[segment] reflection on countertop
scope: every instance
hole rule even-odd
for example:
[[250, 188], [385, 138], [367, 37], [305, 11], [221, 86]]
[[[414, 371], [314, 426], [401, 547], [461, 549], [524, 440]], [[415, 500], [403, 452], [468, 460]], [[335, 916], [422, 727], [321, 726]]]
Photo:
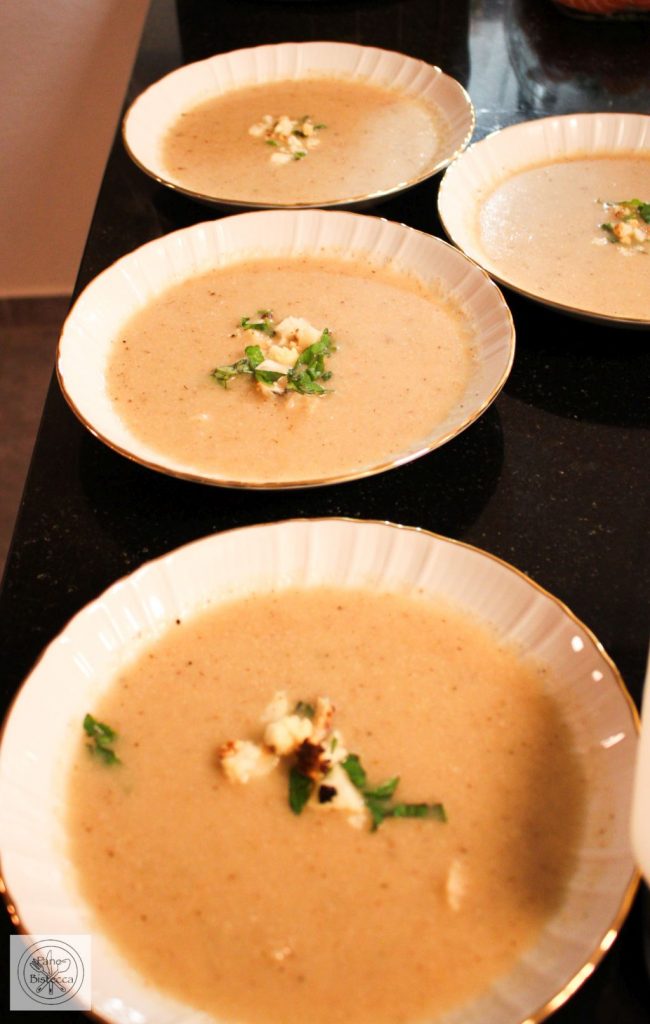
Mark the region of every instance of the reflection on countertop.
[[549, 2], [537, 0], [507, 0], [506, 25], [508, 53], [519, 84], [521, 105], [528, 108], [531, 116], [570, 112], [607, 111], [625, 112], [650, 109], [650, 76], [648, 72], [648, 26], [636, 21], [586, 21], [567, 18]]

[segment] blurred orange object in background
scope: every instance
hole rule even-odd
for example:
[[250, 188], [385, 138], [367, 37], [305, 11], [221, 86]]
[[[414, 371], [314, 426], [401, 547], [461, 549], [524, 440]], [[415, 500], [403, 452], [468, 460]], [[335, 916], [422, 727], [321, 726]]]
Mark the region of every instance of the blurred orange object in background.
[[556, 5], [566, 13], [581, 17], [601, 17], [632, 18], [650, 14], [650, 0], [552, 0]]

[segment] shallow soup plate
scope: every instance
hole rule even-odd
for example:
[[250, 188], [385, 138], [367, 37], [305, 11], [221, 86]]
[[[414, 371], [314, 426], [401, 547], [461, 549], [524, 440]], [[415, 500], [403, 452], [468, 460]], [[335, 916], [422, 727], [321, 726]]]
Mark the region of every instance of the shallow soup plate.
[[[628, 200], [641, 201], [646, 222], [650, 212], [650, 194], [620, 195], [613, 180], [626, 162], [638, 165], [636, 189], [644, 190], [650, 177], [650, 116], [638, 114], [592, 113], [550, 117], [519, 123], [497, 131], [467, 149], [445, 173], [438, 194], [438, 210], [448, 237], [496, 280], [530, 298], [565, 313], [598, 323], [633, 328], [647, 328], [650, 324], [650, 276], [645, 265], [650, 263], [650, 233], [637, 245], [611, 244], [616, 238], [608, 228], [618, 203]], [[553, 168], [565, 174], [575, 161], [579, 173], [552, 185]], [[524, 194], [524, 176], [533, 173], [548, 176], [548, 186], [539, 175]], [[604, 181], [597, 177], [599, 167], [609, 167]], [[543, 186], [544, 202], [536, 200]], [[634, 298], [624, 298], [629, 289]]]
[[[474, 128], [474, 110], [464, 87], [439, 68], [399, 53], [355, 44], [322, 41], [266, 45], [222, 54], [178, 68], [151, 86], [137, 98], [126, 115], [123, 126], [123, 140], [130, 157], [146, 173], [165, 186], [209, 204], [244, 207], [292, 208], [363, 205], [387, 197], [429, 178], [448, 165], [468, 144]], [[260, 194], [232, 192], [232, 185], [212, 186], [204, 191], [188, 182], [188, 168], [171, 168], [165, 160], [164, 141], [171, 128], [197, 106], [257, 86], [261, 90], [254, 122], [266, 114], [317, 115], [317, 111], [269, 111], [263, 88], [286, 82], [338, 81], [392, 90], [396, 95], [430, 108], [433, 118], [430, 133], [436, 144], [422, 166], [404, 177], [397, 165], [380, 187], [362, 183], [351, 190], [343, 184], [331, 195], [323, 194], [323, 186], [310, 186], [302, 199], [267, 200]], [[250, 161], [268, 162], [270, 150], [248, 136], [251, 118], [232, 129], [250, 145]], [[217, 162], [220, 148], [233, 145], [216, 127], [210, 141]], [[359, 132], [363, 130], [363, 92], [359, 94], [356, 114]], [[328, 127], [332, 135], [337, 125], [331, 124], [323, 129], [326, 145]], [[305, 160], [305, 164], [316, 159], [316, 151]], [[345, 152], [341, 152], [339, 162], [345, 162]], [[282, 175], [294, 168], [280, 168]]]
[[15, 925], [31, 934], [93, 935], [92, 1011], [110, 1024], [204, 1024], [206, 1016], [145, 980], [98, 928], [78, 889], [69, 856], [66, 826], [67, 778], [80, 743], [83, 715], [96, 705], [119, 671], [181, 619], [252, 594], [329, 587], [442, 599], [492, 627], [500, 640], [547, 664], [547, 685], [571, 730], [573, 744], [588, 777], [582, 836], [564, 895], [533, 943], [515, 963], [474, 999], [436, 1019], [436, 1024], [513, 1024], [541, 1020], [564, 1002], [589, 975], [613, 942], [634, 894], [637, 878], [629, 847], [628, 824], [638, 725], [636, 713], [616, 668], [592, 633], [559, 601], [513, 567], [473, 547], [416, 529], [379, 522], [322, 519], [290, 521], [233, 530], [201, 539], [149, 563], [117, 583], [79, 613], [46, 650], [18, 694], [5, 726], [0, 755], [1, 861], [4, 893]]
[[[478, 267], [446, 242], [399, 224], [348, 212], [303, 210], [294, 212], [260, 211], [202, 223], [157, 239], [128, 254], [92, 281], [77, 300], [62, 330], [56, 370], [64, 395], [81, 421], [108, 446], [141, 464], [173, 476], [222, 486], [272, 488], [316, 486], [369, 476], [416, 459], [455, 437], [483, 413], [505, 384], [514, 356], [513, 320], [499, 290]], [[190, 428], [198, 433], [207, 419], [215, 435], [204, 464], [199, 464], [193, 439], [181, 456], [136, 433], [112, 396], [108, 381], [111, 360], [130, 320], [157, 301], [164, 306], [169, 289], [208, 274], [246, 266], [246, 261], [273, 261], [276, 266], [293, 268], [312, 259], [334, 259], [348, 282], [348, 309], [355, 305], [363, 268], [416, 280], [425, 288], [447, 297], [469, 325], [471, 337], [465, 382], [441, 415], [428, 412], [434, 389], [426, 389], [416, 407], [406, 392], [399, 400], [406, 420], [415, 411], [420, 419], [415, 434], [402, 442], [386, 427], [384, 439], [362, 456], [350, 444], [347, 455], [330, 445], [327, 466], [288, 467], [270, 459], [255, 473], [234, 445], [232, 425], [228, 451], [219, 449], [219, 432], [227, 401], [251, 401], [245, 392], [246, 380], [235, 381], [224, 390], [208, 380], [215, 363], [213, 338], [226, 340], [247, 309], [235, 304], [230, 327], [211, 328], [218, 302], [209, 298], [200, 323], [191, 323], [191, 308], [177, 330], [195, 339], [188, 361], [203, 343], [208, 349], [198, 368], [185, 364], [171, 372], [169, 407], [182, 419], [185, 397], [200, 393], [201, 408]], [[311, 434], [320, 429], [325, 447], [333, 435], [325, 417], [330, 415], [345, 425], [351, 404], [360, 416], [361, 404], [351, 398], [344, 406], [343, 389], [337, 394], [337, 367], [347, 358], [351, 373], [338, 375], [346, 384], [367, 365], [352, 347], [363, 329], [373, 347], [384, 326], [369, 316], [354, 330], [341, 357], [333, 356], [333, 394], [304, 401], [323, 404], [309, 421]], [[404, 368], [409, 375], [418, 371], [423, 352], [432, 360], [440, 339], [419, 320], [412, 355]], [[331, 297], [327, 273], [315, 294], [324, 322], [336, 331], [345, 309]], [[360, 384], [366, 395], [376, 379], [378, 404], [399, 402], [385, 382], [381, 385], [370, 361]], [[178, 332], [165, 344], [155, 331], [156, 364], [164, 367], [166, 358], [176, 357]], [[270, 304], [256, 277], [242, 301], [254, 307]], [[404, 372], [393, 361], [390, 336], [382, 339], [389, 374]], [[268, 417], [284, 415], [269, 404], [259, 428], [260, 436], [267, 434]], [[368, 407], [365, 438], [369, 440], [379, 417]], [[448, 387], [444, 375], [433, 383], [443, 398]], [[147, 377], [141, 387], [146, 399], [148, 387], [160, 395]], [[306, 316], [294, 295], [295, 316]], [[453, 338], [452, 350], [460, 353], [461, 340]], [[247, 342], [243, 337], [236, 352], [240, 357]], [[205, 341], [192, 334], [194, 327], [204, 333]], [[223, 469], [226, 453], [232, 462]]]

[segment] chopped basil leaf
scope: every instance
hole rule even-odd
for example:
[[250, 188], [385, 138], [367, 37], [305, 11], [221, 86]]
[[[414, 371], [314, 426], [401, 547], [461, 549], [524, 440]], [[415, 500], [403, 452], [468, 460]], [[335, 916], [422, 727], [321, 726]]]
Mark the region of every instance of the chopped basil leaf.
[[325, 371], [325, 357], [336, 351], [329, 329], [325, 328], [319, 340], [303, 350], [292, 369], [287, 373], [287, 389], [304, 394], [323, 394], [327, 392], [317, 380], [330, 380], [332, 371]]
[[385, 805], [381, 802], [368, 797], [365, 797], [365, 804], [371, 816], [372, 823], [371, 830], [375, 832], [385, 819], [387, 813]]
[[396, 776], [371, 790], [364, 790], [364, 796], [371, 799], [384, 800], [390, 799], [393, 795], [399, 783], [400, 777]]
[[289, 775], [289, 804], [292, 811], [295, 815], [300, 815], [311, 795], [314, 788], [314, 781], [302, 774], [295, 766], [291, 768]]
[[429, 818], [444, 822], [448, 821], [442, 803], [412, 803], [400, 802], [393, 804], [389, 803], [399, 784], [400, 778], [396, 776], [373, 788], [367, 788], [367, 776], [358, 756], [350, 753], [341, 764], [352, 782], [363, 794], [365, 804], [371, 818], [371, 830], [376, 831], [386, 818]]
[[114, 741], [117, 737], [117, 733], [109, 726], [96, 720], [89, 712], [84, 718], [83, 723], [83, 727], [85, 731], [90, 737], [95, 739], [99, 745], [105, 745]]
[[268, 139], [266, 140], [265, 140], [267, 145], [274, 147], [278, 147], [280, 145], [279, 144], [276, 140], [272, 139]]
[[264, 354], [259, 346], [247, 346], [245, 349], [245, 354], [251, 368], [255, 369], [258, 365], [264, 361]]
[[386, 809], [385, 814], [386, 817], [406, 818], [433, 818], [442, 822], [446, 822], [447, 818], [444, 806], [440, 803], [429, 804], [423, 803], [405, 803], [397, 803]]
[[436, 819], [444, 823], [448, 821], [446, 810], [443, 804], [438, 802], [429, 805], [429, 817]]
[[273, 336], [275, 332], [273, 325], [264, 318], [258, 322], [253, 322], [249, 317], [242, 317], [239, 326], [246, 330], [256, 330], [269, 335], [269, 336]]
[[121, 763], [111, 746], [117, 738], [117, 733], [105, 723], [97, 721], [91, 714], [87, 713], [82, 721], [84, 730], [92, 742], [88, 744], [89, 750], [107, 764]]
[[298, 150], [293, 153], [293, 159], [296, 160], [300, 160], [307, 156], [307, 152], [305, 151]]
[[295, 375], [287, 375], [287, 383], [286, 390], [304, 394], [318, 395], [326, 393], [326, 389], [312, 379], [308, 372]]
[[97, 746], [95, 747], [89, 747], [92, 754], [100, 758], [106, 765], [116, 764], [120, 764], [121, 762], [119, 758], [111, 748]]
[[281, 378], [285, 376], [284, 372], [265, 370], [254, 370], [254, 376], [256, 381], [266, 384], [273, 384]]
[[341, 763], [341, 767], [345, 770], [351, 781], [357, 788], [362, 790], [365, 788], [367, 780], [366, 772], [362, 766], [358, 755], [351, 753]]
[[216, 368], [212, 371], [211, 375], [217, 383], [226, 388], [229, 381], [240, 374], [251, 373], [252, 371], [248, 358], [244, 358], [230, 365], [221, 366]]
[[386, 818], [400, 818], [433, 819], [445, 823], [447, 819], [443, 804], [410, 803], [402, 802], [391, 805], [386, 804], [383, 800], [366, 794], [365, 801], [372, 820], [372, 831], [376, 831]]
[[637, 211], [642, 220], [646, 223], [650, 223], [650, 203], [640, 203]]
[[315, 708], [311, 704], [302, 701], [298, 701], [295, 706], [293, 713], [299, 715], [312, 719], [315, 713]]
[[329, 329], [325, 328], [322, 333], [320, 339], [316, 342], [304, 349], [298, 358], [296, 365], [317, 366], [322, 373], [324, 366], [324, 356], [332, 353], [335, 349]]

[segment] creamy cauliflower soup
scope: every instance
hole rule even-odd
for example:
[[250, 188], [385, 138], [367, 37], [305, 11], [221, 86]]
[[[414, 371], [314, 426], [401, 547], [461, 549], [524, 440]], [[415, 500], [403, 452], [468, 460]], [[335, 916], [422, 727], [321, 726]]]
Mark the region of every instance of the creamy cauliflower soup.
[[[156, 451], [192, 466], [196, 472], [247, 483], [306, 481], [359, 472], [425, 446], [430, 433], [464, 397], [473, 368], [474, 323], [452, 297], [427, 286], [414, 277], [364, 263], [331, 258], [292, 257], [230, 265], [172, 287], [128, 322], [115, 342], [107, 373], [107, 388], [119, 414], [135, 436]], [[249, 364], [246, 354], [255, 351], [255, 358]]]
[[[161, 989], [223, 1021], [241, 1024], [393, 1024], [426, 1020], [483, 992], [531, 945], [544, 923], [561, 904], [581, 835], [585, 783], [567, 724], [545, 685], [545, 672], [459, 609], [421, 597], [332, 587], [260, 593], [181, 620], [124, 668], [92, 712], [69, 781], [69, 845], [81, 892], [97, 922], [135, 969]], [[306, 737], [338, 765], [296, 803], [295, 770], [286, 754], [297, 747], [305, 755]], [[341, 779], [362, 803], [352, 809]]]
[[206, 101], [183, 113], [164, 137], [162, 155], [171, 180], [194, 192], [233, 201], [281, 205], [320, 204], [371, 195], [423, 176], [436, 162], [448, 130], [440, 112], [428, 103], [398, 90], [355, 79], [325, 77], [276, 82], [237, 89]]
[[[650, 319], [650, 194], [650, 155], [628, 154], [613, 156], [585, 156], [529, 167], [503, 180], [479, 205], [478, 230], [488, 269], [516, 287], [556, 303], [606, 316], [636, 319]], [[631, 201], [639, 204], [637, 208], [617, 209]]]

